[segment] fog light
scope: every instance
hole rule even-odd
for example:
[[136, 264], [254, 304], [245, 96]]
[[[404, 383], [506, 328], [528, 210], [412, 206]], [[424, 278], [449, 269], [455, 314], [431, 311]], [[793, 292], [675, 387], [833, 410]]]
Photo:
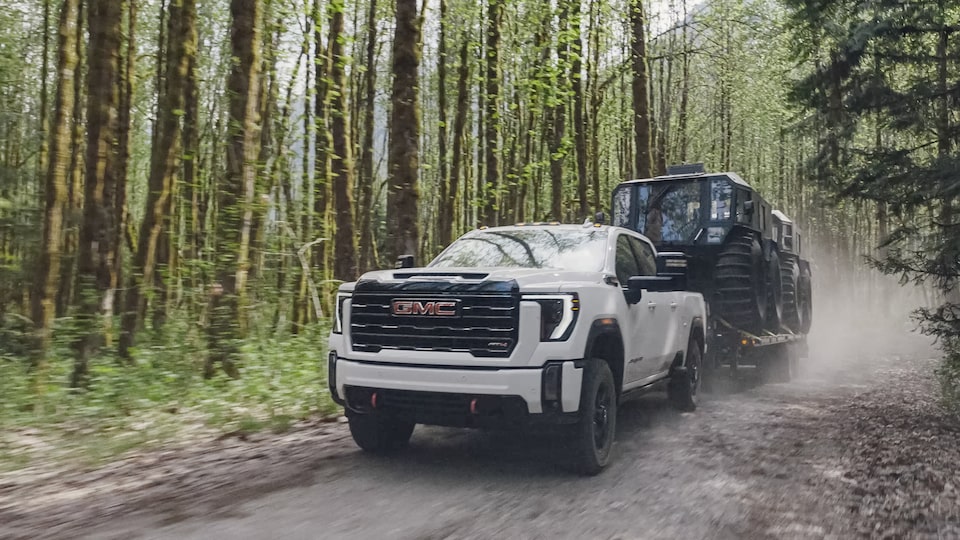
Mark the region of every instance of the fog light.
[[562, 364], [552, 364], [545, 367], [543, 374], [543, 382], [542, 399], [545, 404], [558, 402], [560, 400], [562, 377]]

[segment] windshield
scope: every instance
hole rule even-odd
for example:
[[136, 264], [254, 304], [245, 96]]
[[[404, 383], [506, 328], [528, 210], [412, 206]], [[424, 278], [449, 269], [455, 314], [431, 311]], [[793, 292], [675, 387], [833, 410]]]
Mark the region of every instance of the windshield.
[[[655, 182], [639, 184], [617, 190], [614, 199], [614, 224], [630, 228], [645, 235], [657, 245], [670, 244], [693, 244], [705, 224], [727, 222], [731, 218], [733, 187], [725, 177], [674, 182]], [[710, 206], [701, 208], [705, 196]]]
[[429, 266], [434, 267], [500, 267], [543, 268], [574, 271], [601, 271], [605, 257], [607, 232], [600, 229], [533, 228], [529, 229], [483, 231], [470, 234], [459, 239], [438, 256]]

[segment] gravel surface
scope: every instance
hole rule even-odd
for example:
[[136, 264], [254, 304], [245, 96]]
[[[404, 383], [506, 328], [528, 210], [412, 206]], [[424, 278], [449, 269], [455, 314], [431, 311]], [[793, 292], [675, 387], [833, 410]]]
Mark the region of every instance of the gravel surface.
[[0, 476], [0, 538], [346, 538], [850, 538], [960, 538], [960, 423], [937, 404], [934, 355], [916, 335], [864, 332], [860, 341], [821, 339], [814, 344], [801, 376], [789, 384], [758, 385], [747, 369], [705, 398], [696, 414], [680, 414], [669, 409], [663, 396], [654, 394], [624, 406], [619, 413], [615, 462], [597, 478], [580, 478], [565, 471], [550, 438], [521, 434], [417, 428], [409, 451], [387, 459], [360, 454], [343, 424], [306, 424], [285, 435], [262, 434], [242, 440], [229, 438], [139, 454], [93, 471], [30, 470]]

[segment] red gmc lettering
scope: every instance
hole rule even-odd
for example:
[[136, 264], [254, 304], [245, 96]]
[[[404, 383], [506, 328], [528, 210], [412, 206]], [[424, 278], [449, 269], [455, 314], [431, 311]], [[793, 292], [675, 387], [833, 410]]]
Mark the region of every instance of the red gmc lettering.
[[392, 314], [399, 316], [434, 316], [449, 317], [456, 316], [456, 302], [444, 301], [419, 301], [397, 300], [392, 302]]

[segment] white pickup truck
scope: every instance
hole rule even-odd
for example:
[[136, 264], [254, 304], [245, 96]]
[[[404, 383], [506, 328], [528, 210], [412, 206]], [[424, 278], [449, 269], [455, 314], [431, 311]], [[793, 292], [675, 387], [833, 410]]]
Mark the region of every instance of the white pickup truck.
[[535, 224], [474, 230], [459, 238], [426, 267], [371, 272], [339, 288], [335, 326], [329, 338], [328, 377], [332, 397], [344, 406], [353, 438], [364, 451], [386, 452], [406, 446], [416, 424], [468, 427], [524, 426], [534, 422], [560, 425], [575, 468], [585, 474], [598, 474], [610, 460], [618, 403], [654, 385], [666, 385], [670, 401], [681, 410], [695, 409], [704, 349], [705, 305], [701, 294], [685, 291], [685, 259], [659, 255], [646, 237], [623, 228], [589, 223], [582, 225]]

